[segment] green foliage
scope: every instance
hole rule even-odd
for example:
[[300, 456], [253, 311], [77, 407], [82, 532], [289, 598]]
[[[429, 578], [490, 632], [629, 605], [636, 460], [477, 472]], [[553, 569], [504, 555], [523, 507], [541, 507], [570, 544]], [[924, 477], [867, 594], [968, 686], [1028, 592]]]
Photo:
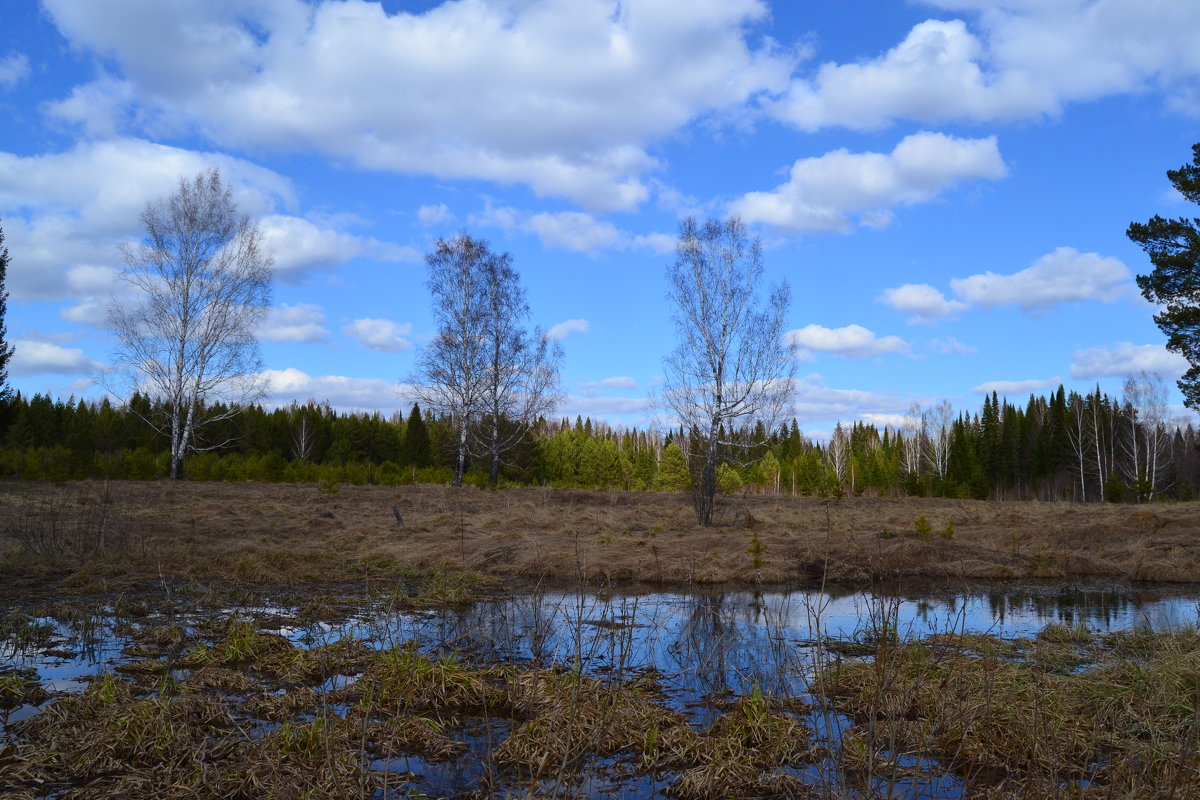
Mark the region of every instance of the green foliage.
[[[1177, 218], [1168, 220], [1156, 215], [1146, 223], [1131, 223], [1126, 235], [1145, 250], [1155, 269], [1148, 275], [1138, 275], [1136, 279], [1144, 297], [1164, 310], [1154, 315], [1154, 321], [1167, 336], [1167, 349], [1182, 355], [1189, 361], [1190, 368], [1178, 382], [1187, 406], [1200, 410], [1200, 219]], [[1200, 204], [1200, 143], [1193, 145], [1193, 162], [1167, 172], [1167, 176], [1177, 191], [1190, 202]]]
[[736, 469], [724, 462], [718, 467], [717, 474], [717, 478], [718, 490], [723, 494], [733, 494], [741, 490], [743, 486], [742, 478]]
[[766, 546], [761, 540], [757, 531], [752, 531], [751, 543], [746, 552], [751, 556], [751, 562], [756, 571], [761, 570], [765, 563], [763, 557], [767, 550]]
[[654, 482], [654, 489], [661, 491], [679, 491], [687, 489], [690, 485], [690, 477], [685, 457], [682, 451], [673, 443], [669, 443], [663, 449], [659, 462], [658, 469]]
[[914, 530], [917, 536], [923, 539], [928, 539], [933, 530], [932, 526], [923, 513], [914, 520]]
[[944, 539], [950, 540], [954, 538], [956, 534], [956, 527], [953, 520], [948, 520], [941, 534]]

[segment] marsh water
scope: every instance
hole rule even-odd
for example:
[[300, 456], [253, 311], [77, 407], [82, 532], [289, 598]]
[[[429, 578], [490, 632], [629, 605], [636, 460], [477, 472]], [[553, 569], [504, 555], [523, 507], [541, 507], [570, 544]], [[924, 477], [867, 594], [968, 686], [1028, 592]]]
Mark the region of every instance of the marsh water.
[[[379, 649], [410, 643], [429, 654], [455, 653], [465, 663], [531, 665], [572, 669], [603, 680], [623, 681], [651, 673], [661, 687], [663, 702], [699, 728], [711, 723], [733, 699], [757, 690], [769, 697], [806, 698], [815, 660], [862, 657], [853, 647], [885, 635], [914, 640], [936, 633], [985, 633], [1006, 639], [1034, 636], [1051, 623], [1098, 633], [1143, 628], [1159, 631], [1195, 627], [1200, 616], [1200, 586], [1152, 587], [1095, 584], [1011, 585], [966, 590], [930, 587], [884, 592], [789, 589], [635, 592], [528, 589], [466, 604], [417, 608], [398, 606], [384, 595], [342, 596], [321, 614], [306, 613], [304, 600], [255, 596], [234, 603], [190, 602], [183, 596], [138, 600], [110, 597], [62, 608], [10, 605], [0, 619], [0, 670], [34, 670], [50, 698], [0, 711], [0, 746], [9, 735], [8, 725], [35, 714], [62, 693], [79, 693], [99, 674], [120, 669], [135, 658], [128, 652], [139, 631], [168, 623], [195, 631], [213, 617], [234, 615], [307, 648], [349, 638]], [[469, 746], [465, 754], [449, 762], [432, 763], [415, 756], [379, 760], [372, 767], [408, 776], [418, 793], [431, 797], [465, 795], [490, 771], [489, 752], [516, 723], [501, 719], [466, 720], [456, 735]], [[663, 779], [611, 768], [603, 759], [570, 789], [574, 796], [646, 798], [665, 796]], [[891, 787], [892, 797], [958, 798], [965, 790], [957, 778], [930, 768]], [[838, 729], [851, 723], [837, 715], [812, 713], [806, 721], [820, 741], [835, 745]], [[819, 765], [795, 769], [800, 778], [817, 784], [827, 781]], [[356, 674], [329, 677], [322, 690], [354, 682]]]

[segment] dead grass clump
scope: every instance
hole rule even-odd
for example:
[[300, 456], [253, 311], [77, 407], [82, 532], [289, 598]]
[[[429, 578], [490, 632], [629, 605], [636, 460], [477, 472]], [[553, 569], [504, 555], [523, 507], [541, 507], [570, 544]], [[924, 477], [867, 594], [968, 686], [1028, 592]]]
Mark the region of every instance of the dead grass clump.
[[263, 738], [243, 744], [238, 753], [238, 760], [220, 771], [206, 794], [211, 797], [248, 798], [320, 798], [324, 800], [355, 800], [373, 795], [378, 785], [377, 777], [368, 768], [361, 750], [362, 731], [359, 726], [336, 716], [320, 715], [308, 721], [287, 721]]
[[358, 673], [364, 670], [373, 654], [371, 650], [360, 642], [344, 640], [308, 649], [297, 647], [268, 654], [254, 664], [256, 672], [268, 677], [280, 686], [312, 686], [321, 683], [333, 675]]
[[214, 691], [228, 693], [244, 693], [256, 690], [258, 686], [242, 671], [211, 665], [200, 668], [177, 685], [181, 690], [193, 692], [203, 692]]
[[[1015, 787], [1052, 787], [1049, 796], [1076, 796], [1084, 786], [1105, 796], [1129, 798], [1200, 795], [1200, 765], [1196, 751], [1200, 725], [1200, 650], [1195, 633], [1142, 635], [1133, 656], [1114, 647], [1107, 652], [1092, 645], [1089, 650], [1100, 662], [1079, 672], [1071, 666], [1081, 644], [1070, 630], [1070, 643], [1033, 643], [1015, 659], [994, 655], [945, 655], [920, 642], [880, 651], [874, 663], [844, 663], [822, 671], [825, 692], [868, 733], [856, 761], [878, 759], [878, 751], [903, 746], [910, 753], [936, 758], [947, 768], [1003, 797]], [[1058, 639], [1066, 634], [1053, 630], [1047, 638]], [[843, 759], [854, 755], [853, 748], [844, 748]]]
[[311, 715], [317, 713], [321, 708], [325, 699], [320, 693], [310, 688], [301, 688], [294, 691], [252, 695], [239, 706], [241, 711], [251, 717], [278, 723], [294, 719], [303, 715]]
[[132, 795], [181, 797], [180, 788], [197, 789], [197, 761], [219, 762], [230, 754], [235, 744], [223, 734], [236, 727], [226, 708], [215, 700], [194, 695], [136, 698], [132, 687], [106, 674], [81, 696], [64, 698], [35, 716], [9, 727], [21, 737], [12, 759], [20, 766], [24, 761], [24, 775], [38, 785], [68, 784], [88, 787], [81, 797], [129, 797], [131, 784], [142, 787]]
[[49, 695], [42, 686], [38, 672], [31, 668], [1, 667], [0, 672], [0, 710], [8, 710], [24, 704], [39, 704], [48, 699]]
[[180, 665], [197, 667], [212, 664], [224, 666], [238, 666], [251, 664], [271, 654], [289, 653], [294, 650], [293, 645], [285, 638], [279, 635], [260, 632], [255, 626], [247, 622], [238, 621], [231, 624], [224, 638], [212, 648], [202, 642], [178, 660]]
[[731, 760], [746, 760], [756, 768], [773, 768], [796, 762], [810, 754], [809, 741], [811, 731], [792, 716], [773, 711], [760, 690], [756, 687], [751, 694], [739, 699], [731, 710], [721, 715], [705, 733], [705, 737], [715, 740], [718, 744], [718, 759], [727, 757]]
[[666, 789], [667, 794], [680, 800], [722, 800], [733, 797], [764, 797], [815, 798], [819, 796], [815, 788], [807, 785], [791, 774], [781, 773], [763, 775], [753, 767], [743, 763], [729, 762], [714, 762], [685, 771]]
[[438, 658], [430, 658], [420, 653], [415, 643], [409, 643], [380, 652], [356, 682], [336, 693], [337, 699], [357, 699], [361, 709], [367, 713], [472, 712], [486, 714], [504, 704], [504, 694], [490, 683], [486, 673], [473, 671], [461, 664], [453, 654]]
[[424, 716], [402, 715], [371, 723], [366, 728], [367, 747], [371, 752], [381, 756], [404, 754], [417, 754], [431, 762], [448, 761], [457, 758], [467, 751], [468, 747], [465, 743], [454, 740], [445, 733], [447, 725], [440, 720]]
[[658, 705], [647, 693], [627, 686], [609, 686], [574, 672], [559, 673], [543, 670], [529, 670], [513, 675], [507, 685], [510, 704], [514, 713], [527, 719], [494, 751], [497, 761], [536, 776], [558, 773], [572, 774], [592, 756], [630, 755], [644, 759], [655, 754], [655, 740], [665, 730], [674, 731], [684, 725], [683, 717]]

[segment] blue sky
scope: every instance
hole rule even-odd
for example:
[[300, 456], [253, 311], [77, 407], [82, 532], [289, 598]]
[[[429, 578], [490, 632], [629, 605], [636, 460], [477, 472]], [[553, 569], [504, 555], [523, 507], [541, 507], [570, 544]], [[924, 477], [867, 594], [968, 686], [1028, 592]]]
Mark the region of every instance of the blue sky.
[[1189, 160], [1200, 126], [1200, 4], [1187, 0], [1047, 0], [773, 3], [750, 0], [463, 0], [441, 3], [273, 0], [0, 0], [0, 215], [10, 253], [8, 335], [17, 347], [10, 378], [21, 391], [95, 397], [114, 345], [102, 322], [121, 265], [116, 246], [139, 237], [138, 213], [205, 167], [219, 167], [276, 252], [275, 307], [260, 333], [272, 404], [315, 398], [345, 409], [407, 410], [401, 385], [432, 330], [423, 256], [436, 238], [464, 230], [513, 255], [537, 323], [562, 340], [564, 413], [640, 425], [674, 338], [664, 276], [680, 217], [739, 215], [764, 242], [768, 280], [789, 280], [794, 298], [787, 326], [799, 360], [795, 414], [805, 432], [823, 437], [839, 419], [894, 423], [914, 403], [975, 410], [992, 388], [1018, 401], [1058, 385], [1118, 392], [1124, 376], [1144, 369], [1174, 380], [1187, 365], [1169, 352], [1132, 280], [1149, 262], [1123, 235], [1130, 220], [1196, 214], [1170, 187], [1164, 172]]

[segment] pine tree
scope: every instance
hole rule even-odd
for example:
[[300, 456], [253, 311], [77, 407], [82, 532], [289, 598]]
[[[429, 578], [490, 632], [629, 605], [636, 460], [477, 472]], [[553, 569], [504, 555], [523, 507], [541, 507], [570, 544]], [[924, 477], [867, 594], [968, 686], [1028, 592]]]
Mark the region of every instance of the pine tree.
[[[1187, 406], [1200, 409], [1200, 290], [1200, 219], [1182, 217], [1169, 220], [1157, 215], [1146, 223], [1130, 223], [1126, 236], [1144, 249], [1155, 267], [1150, 275], [1137, 275], [1136, 281], [1145, 299], [1164, 309], [1154, 316], [1154, 321], [1167, 336], [1166, 349], [1183, 355], [1192, 366], [1178, 382]], [[1193, 146], [1193, 162], [1167, 172], [1168, 179], [1182, 196], [1193, 203], [1200, 204], [1200, 142]]]

